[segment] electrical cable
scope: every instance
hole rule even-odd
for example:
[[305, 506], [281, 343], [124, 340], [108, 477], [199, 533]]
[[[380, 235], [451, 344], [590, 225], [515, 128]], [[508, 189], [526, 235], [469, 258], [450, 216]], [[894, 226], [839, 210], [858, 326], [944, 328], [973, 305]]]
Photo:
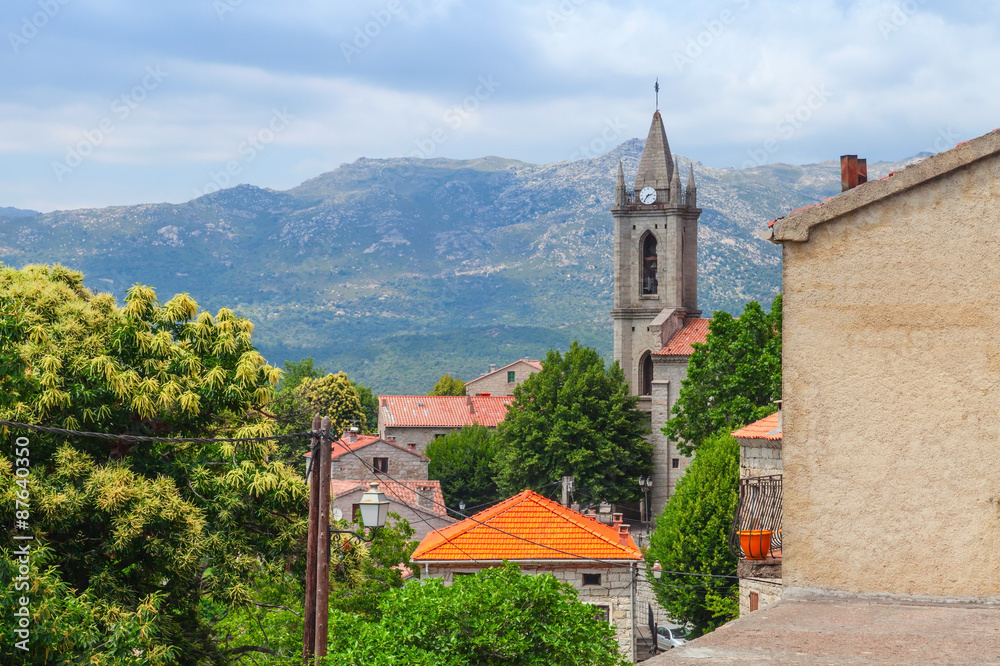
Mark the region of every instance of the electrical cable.
[[160, 437], [124, 434], [116, 435], [81, 431], [43, 426], [0, 420], [0, 426], [59, 435], [86, 437], [115, 441], [180, 443], [255, 442], [311, 437], [313, 433], [307, 432], [257, 437], [233, 438], [182, 438]]

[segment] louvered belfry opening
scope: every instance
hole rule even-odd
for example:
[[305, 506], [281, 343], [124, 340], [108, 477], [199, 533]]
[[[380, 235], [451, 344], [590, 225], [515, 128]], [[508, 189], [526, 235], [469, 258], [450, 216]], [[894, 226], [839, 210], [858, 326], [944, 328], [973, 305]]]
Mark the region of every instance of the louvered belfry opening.
[[648, 295], [656, 294], [658, 285], [657, 280], [657, 241], [654, 235], [650, 233], [645, 238], [642, 244], [642, 250], [641, 254], [642, 262], [642, 295]]

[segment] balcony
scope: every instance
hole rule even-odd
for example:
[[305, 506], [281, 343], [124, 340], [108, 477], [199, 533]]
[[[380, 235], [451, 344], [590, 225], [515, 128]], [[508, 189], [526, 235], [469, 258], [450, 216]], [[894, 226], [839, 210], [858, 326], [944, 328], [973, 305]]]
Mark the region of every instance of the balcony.
[[780, 561], [782, 542], [782, 475], [773, 475], [740, 479], [738, 504], [730, 532], [728, 544], [732, 553], [742, 560]]

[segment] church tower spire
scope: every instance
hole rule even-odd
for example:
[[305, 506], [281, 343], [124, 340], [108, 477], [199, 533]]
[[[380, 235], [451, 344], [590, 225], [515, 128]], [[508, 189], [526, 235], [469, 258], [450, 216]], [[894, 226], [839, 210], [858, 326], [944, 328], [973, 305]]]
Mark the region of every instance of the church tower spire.
[[686, 188], [685, 204], [689, 207], [693, 208], [697, 207], [696, 203], [696, 198], [697, 188], [693, 169], [693, 165], [689, 165], [689, 176]]
[[623, 166], [622, 162], [620, 159], [618, 167], [614, 201], [616, 205], [622, 205], [626, 203], [626, 193]]
[[647, 186], [657, 190], [657, 196], [666, 202], [674, 169], [674, 165], [660, 112], [656, 110], [654, 114], [638, 169], [634, 190], [638, 192]]
[[670, 186], [670, 201], [675, 204], [679, 205], [681, 202], [681, 187], [679, 175], [679, 168], [673, 170]]

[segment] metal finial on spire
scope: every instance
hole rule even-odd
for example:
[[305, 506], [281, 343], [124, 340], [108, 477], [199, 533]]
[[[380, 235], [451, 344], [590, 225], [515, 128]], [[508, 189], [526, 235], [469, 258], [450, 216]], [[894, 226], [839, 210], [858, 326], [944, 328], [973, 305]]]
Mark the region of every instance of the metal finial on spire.
[[655, 97], [655, 109], [657, 112], [659, 108], [658, 101], [658, 95], [660, 88], [658, 82], [658, 76], [657, 78], [654, 85]]

